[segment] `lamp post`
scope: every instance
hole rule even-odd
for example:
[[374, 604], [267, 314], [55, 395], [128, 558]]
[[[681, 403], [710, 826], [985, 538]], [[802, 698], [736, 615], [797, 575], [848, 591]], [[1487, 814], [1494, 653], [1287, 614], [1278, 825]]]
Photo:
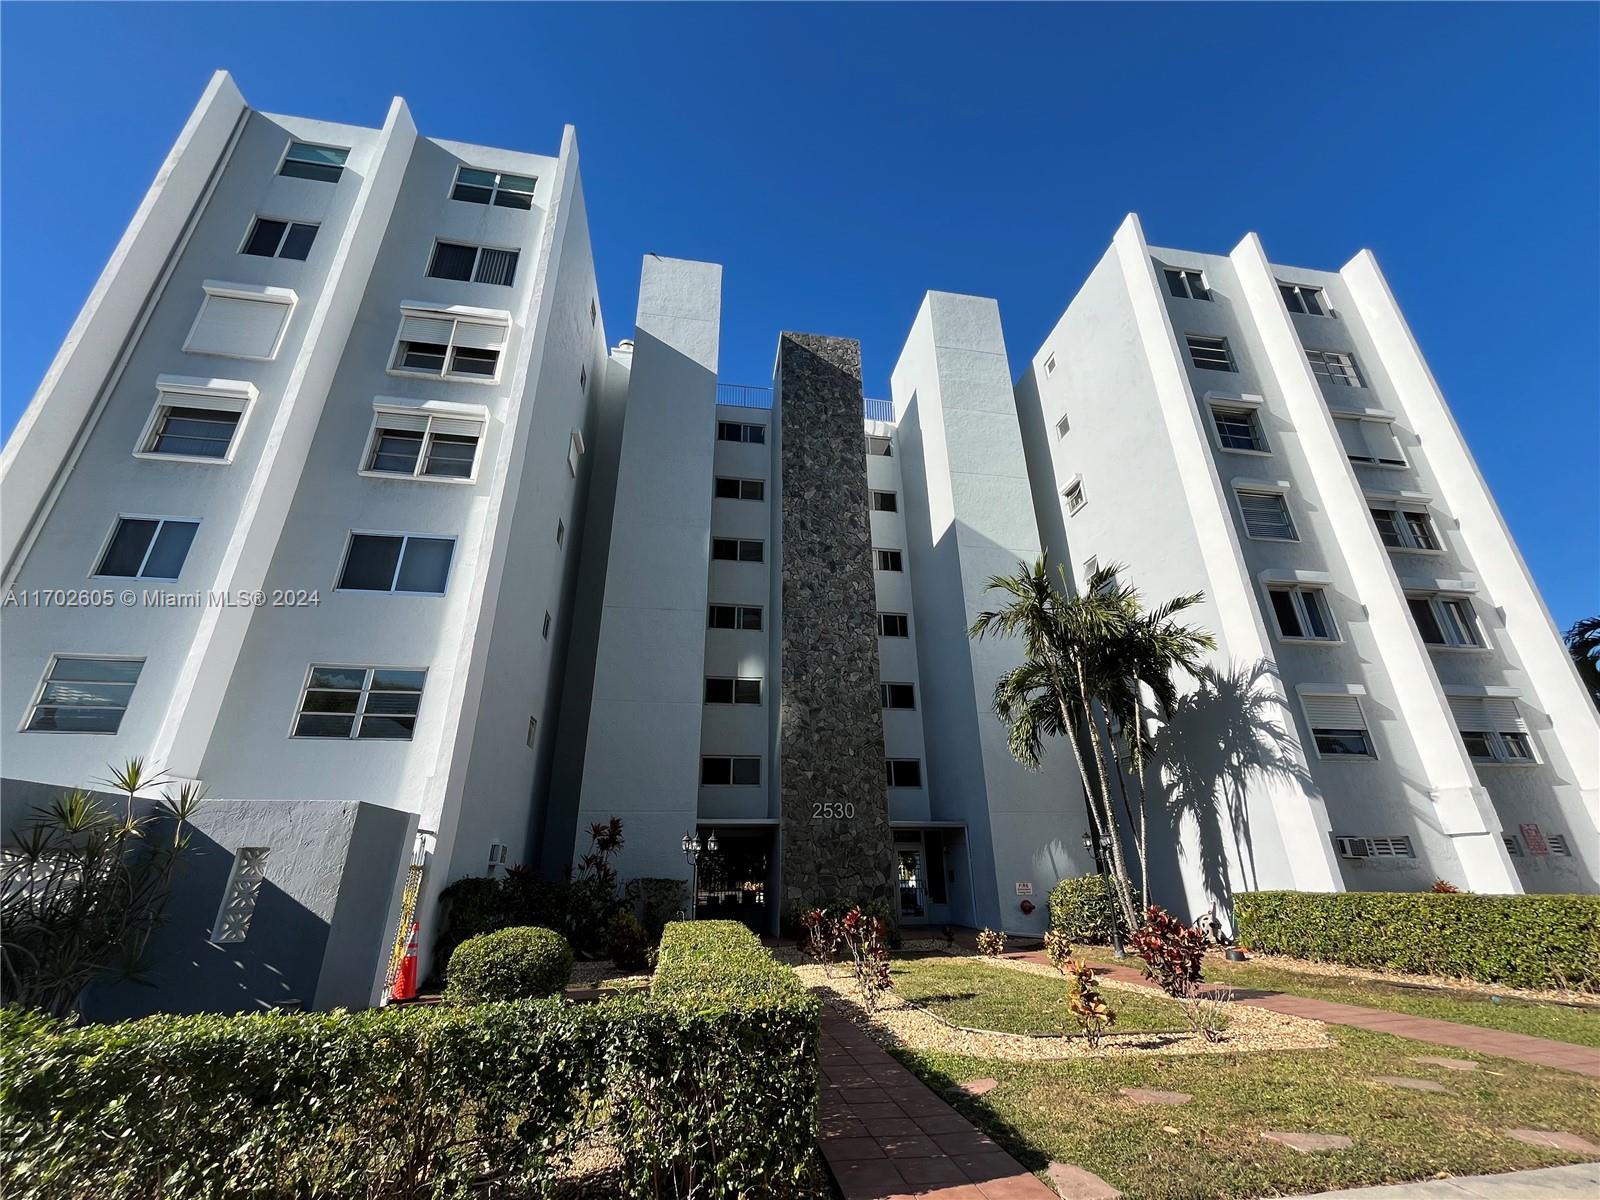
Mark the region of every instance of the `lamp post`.
[[[691, 867], [691, 875], [688, 914], [690, 921], [695, 919], [698, 884], [698, 860], [702, 850], [702, 844], [698, 835], [698, 829], [684, 834], [681, 845], [682, 850]], [[709, 854], [713, 854], [719, 849], [714, 829], [708, 836], [703, 848]]]
[[1110, 934], [1114, 958], [1123, 960], [1126, 956], [1119, 928], [1120, 916], [1113, 888], [1106, 878], [1104, 846], [1097, 833], [1091, 830], [1086, 830], [1083, 835], [1084, 848], [1093, 853], [1097, 872], [1106, 884], [1108, 895], [1111, 900], [1111, 911]]

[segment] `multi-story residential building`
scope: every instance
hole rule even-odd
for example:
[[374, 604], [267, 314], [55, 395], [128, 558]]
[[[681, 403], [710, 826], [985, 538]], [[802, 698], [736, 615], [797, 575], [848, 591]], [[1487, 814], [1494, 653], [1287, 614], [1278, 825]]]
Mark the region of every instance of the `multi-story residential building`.
[[398, 99], [381, 131], [257, 113], [220, 72], [195, 111], [0, 459], [4, 575], [4, 827], [15, 831], [43, 795], [105, 777], [106, 764], [137, 755], [210, 791], [154, 966], [160, 991], [106, 991], [97, 1011], [371, 1003], [379, 994], [395, 935], [415, 909], [426, 962], [446, 883], [523, 864], [557, 875], [586, 849], [590, 823], [623, 820], [622, 876], [690, 879], [685, 839], [701, 840], [693, 907], [773, 931], [793, 907], [851, 897], [886, 904], [907, 924], [987, 925], [1037, 934], [1053, 883], [1091, 870], [1082, 787], [1063, 747], [1030, 772], [1013, 761], [989, 698], [1020, 648], [967, 632], [992, 599], [986, 581], [1046, 553], [1080, 586], [1095, 562], [1118, 565], [1151, 598], [1204, 590], [1195, 618], [1218, 636], [1214, 668], [1162, 725], [1164, 833], [1152, 839], [1152, 896], [1188, 916], [1249, 887], [1426, 889], [1437, 876], [1479, 891], [1594, 890], [1600, 723], [1370, 254], [1334, 274], [1270, 266], [1252, 237], [1226, 258], [1148, 248], [1132, 217], [1015, 386], [994, 300], [929, 292], [892, 373], [889, 400], [864, 399], [859, 346], [848, 339], [781, 333], [770, 387], [719, 379], [721, 268], [647, 255], [632, 337], [606, 349], [572, 129], [553, 158], [422, 138]]

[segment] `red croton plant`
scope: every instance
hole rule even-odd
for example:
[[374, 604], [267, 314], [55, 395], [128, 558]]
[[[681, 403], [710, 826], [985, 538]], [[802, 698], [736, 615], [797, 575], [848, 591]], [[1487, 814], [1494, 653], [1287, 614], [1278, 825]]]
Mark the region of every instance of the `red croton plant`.
[[891, 988], [888, 948], [889, 927], [882, 918], [865, 914], [858, 905], [838, 915], [821, 908], [808, 910], [800, 915], [799, 922], [806, 935], [806, 950], [826, 967], [830, 966], [839, 947], [843, 946], [848, 954], [852, 974], [859, 989], [862, 1006], [869, 1013], [875, 1012], [883, 992]]
[[1197, 927], [1187, 926], [1156, 905], [1149, 905], [1143, 926], [1132, 934], [1129, 940], [1130, 948], [1145, 962], [1144, 973], [1169, 995], [1182, 998], [1193, 993], [1202, 980], [1202, 959], [1208, 944], [1205, 933]]

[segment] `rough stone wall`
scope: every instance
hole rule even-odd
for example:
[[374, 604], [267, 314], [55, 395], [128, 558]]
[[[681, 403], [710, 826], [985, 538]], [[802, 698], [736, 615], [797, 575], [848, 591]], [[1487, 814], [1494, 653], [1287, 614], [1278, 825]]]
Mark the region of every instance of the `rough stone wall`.
[[780, 726], [783, 900], [785, 910], [843, 899], [880, 904], [893, 916], [897, 910], [892, 841], [885, 784], [874, 578], [862, 417], [863, 405], [859, 343], [850, 339], [783, 333], [778, 353], [778, 418], [781, 423], [782, 679]]

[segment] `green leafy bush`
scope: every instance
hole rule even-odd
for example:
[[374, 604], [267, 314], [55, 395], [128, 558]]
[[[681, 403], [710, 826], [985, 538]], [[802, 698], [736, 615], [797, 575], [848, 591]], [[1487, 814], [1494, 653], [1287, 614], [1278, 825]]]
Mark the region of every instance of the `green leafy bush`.
[[626, 1195], [642, 1200], [671, 1196], [729, 1200], [754, 1194], [788, 1200], [801, 1193], [816, 1140], [818, 1001], [739, 924], [670, 925], [652, 992], [582, 1006], [547, 999], [349, 1012], [156, 1017], [115, 1025], [73, 1025], [14, 1009], [0, 1010], [0, 1194], [20, 1200], [212, 1200], [382, 1196], [385, 1200], [550, 1194], [564, 1155], [606, 1119], [608, 1135], [622, 1153]]
[[638, 893], [640, 908], [639, 915], [646, 937], [652, 946], [659, 943], [666, 924], [677, 918], [686, 909], [687, 886], [685, 880], [674, 878], [642, 877], [632, 881], [631, 885]]
[[[1048, 902], [1050, 928], [1063, 934], [1072, 943], [1105, 944], [1111, 942], [1111, 921], [1116, 920], [1125, 939], [1129, 933], [1126, 922], [1121, 918], [1115, 897], [1105, 876], [1094, 874], [1060, 880], [1050, 891]], [[1133, 896], [1137, 905], [1142, 900], [1136, 887]]]
[[559, 994], [570, 979], [575, 958], [566, 940], [552, 930], [530, 927], [516, 927], [479, 935], [460, 944], [451, 956], [447, 973], [446, 998], [456, 1003], [471, 1004], [489, 1001], [542, 998]]
[[610, 958], [617, 967], [626, 970], [643, 970], [648, 964], [648, 954], [650, 947], [641, 923], [630, 912], [620, 911], [613, 914], [606, 927], [605, 940]]
[[1523, 987], [1561, 987], [1600, 992], [1600, 895], [1535, 895], [1503, 896], [1460, 893], [1307, 893], [1278, 891], [1235, 894], [1234, 909], [1240, 940], [1252, 950], [1370, 968], [1459, 977]]

